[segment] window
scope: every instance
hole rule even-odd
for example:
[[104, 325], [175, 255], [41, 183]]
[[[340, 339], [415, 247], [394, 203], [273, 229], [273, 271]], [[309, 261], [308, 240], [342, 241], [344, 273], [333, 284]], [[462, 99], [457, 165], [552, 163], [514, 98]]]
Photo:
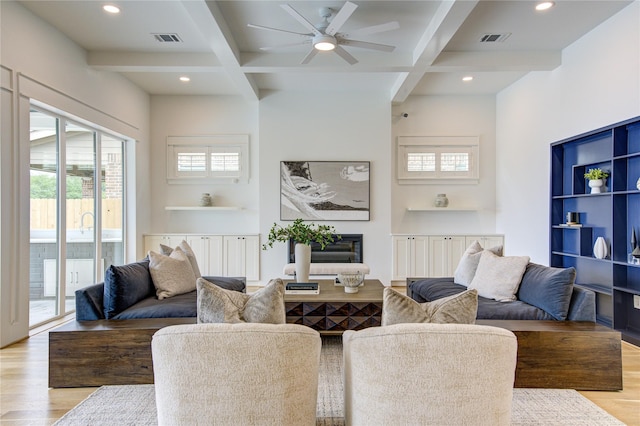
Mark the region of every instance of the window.
[[471, 182], [477, 182], [478, 176], [478, 154], [479, 148], [478, 137], [398, 137], [397, 156], [397, 176], [400, 183], [416, 183], [422, 180], [427, 184], [431, 180], [437, 180], [439, 184], [444, 180]]
[[249, 177], [249, 160], [248, 135], [217, 135], [213, 136], [197, 136], [167, 137], [167, 176], [169, 183], [183, 183], [187, 181], [206, 181], [217, 180], [235, 183], [240, 182], [247, 182]]

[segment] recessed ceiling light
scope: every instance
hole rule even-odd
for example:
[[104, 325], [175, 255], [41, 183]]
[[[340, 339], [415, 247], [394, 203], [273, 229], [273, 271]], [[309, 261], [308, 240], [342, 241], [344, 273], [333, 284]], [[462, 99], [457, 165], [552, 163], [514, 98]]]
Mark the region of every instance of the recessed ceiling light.
[[473, 76], [464, 76], [462, 79], [462, 81], [467, 82], [469, 82], [473, 80]]
[[181, 76], [179, 79], [180, 81], [185, 82], [189, 82], [190, 80], [191, 79], [187, 76]]
[[108, 4], [103, 6], [103, 10], [109, 13], [114, 14], [120, 13], [120, 8], [116, 6], [111, 4]]
[[547, 10], [554, 6], [555, 4], [555, 2], [551, 1], [545, 1], [538, 3], [535, 7], [535, 9], [538, 11], [542, 11]]

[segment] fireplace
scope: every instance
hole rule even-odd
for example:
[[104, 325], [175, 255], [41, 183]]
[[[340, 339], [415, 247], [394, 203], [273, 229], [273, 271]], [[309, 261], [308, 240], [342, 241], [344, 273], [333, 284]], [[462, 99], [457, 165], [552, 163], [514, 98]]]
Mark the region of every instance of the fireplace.
[[[319, 243], [311, 243], [311, 263], [363, 263], [363, 246], [362, 242], [363, 238], [362, 234], [341, 234], [342, 238], [338, 239], [334, 234], [334, 242], [328, 245], [322, 251]], [[290, 239], [288, 249], [288, 263], [295, 263], [295, 242]]]

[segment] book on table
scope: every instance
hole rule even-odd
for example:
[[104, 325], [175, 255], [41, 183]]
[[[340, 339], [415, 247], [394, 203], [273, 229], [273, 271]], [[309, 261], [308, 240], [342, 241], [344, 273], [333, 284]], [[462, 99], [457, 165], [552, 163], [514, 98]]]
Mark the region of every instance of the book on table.
[[292, 283], [287, 283], [285, 287], [285, 294], [319, 294], [319, 284], [316, 282], [310, 282], [304, 283], [294, 282]]

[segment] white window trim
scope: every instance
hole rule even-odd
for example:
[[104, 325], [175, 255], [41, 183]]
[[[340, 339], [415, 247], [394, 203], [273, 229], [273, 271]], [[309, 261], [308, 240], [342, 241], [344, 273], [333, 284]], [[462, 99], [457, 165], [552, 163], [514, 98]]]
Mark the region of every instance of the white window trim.
[[[477, 184], [479, 180], [479, 136], [398, 136], [396, 153], [397, 161], [397, 178], [399, 184]], [[437, 156], [444, 152], [463, 152], [469, 154], [469, 172], [408, 172], [407, 155], [409, 153], [434, 152]]]
[[[167, 136], [167, 180], [169, 184], [196, 183], [247, 183], [250, 177], [249, 168], [249, 135], [211, 135], [207, 136]], [[177, 170], [177, 153], [192, 150], [202, 152], [203, 148], [206, 155], [206, 170], [202, 173], [180, 175]], [[210, 166], [211, 152], [236, 152], [240, 154], [240, 170], [236, 172], [212, 172]]]

